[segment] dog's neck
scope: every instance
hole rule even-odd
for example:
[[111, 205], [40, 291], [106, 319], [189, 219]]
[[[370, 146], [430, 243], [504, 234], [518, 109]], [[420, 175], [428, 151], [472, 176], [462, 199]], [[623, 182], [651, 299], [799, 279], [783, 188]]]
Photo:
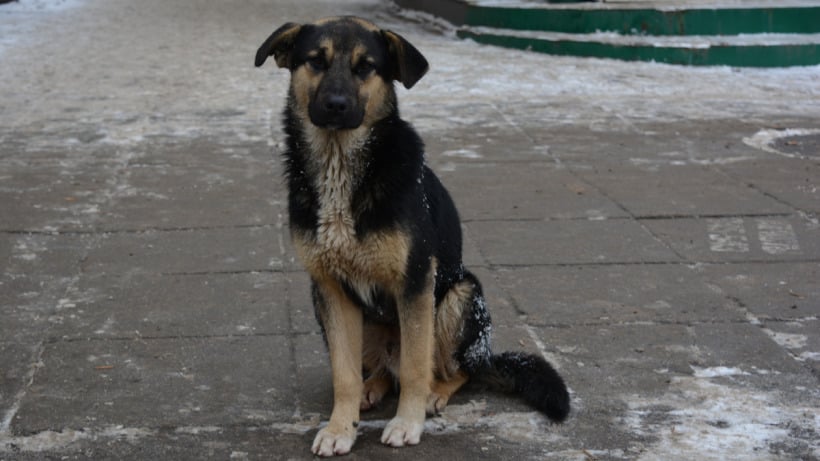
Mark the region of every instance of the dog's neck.
[[352, 130], [330, 130], [322, 129], [308, 123], [305, 132], [310, 151], [308, 167], [315, 182], [314, 187], [317, 192], [319, 203], [317, 237], [319, 243], [328, 248], [343, 248], [355, 242], [355, 222], [351, 207], [352, 195], [358, 185], [366, 167], [366, 155], [362, 155], [361, 151], [367, 145], [371, 132], [369, 127], [362, 127]]

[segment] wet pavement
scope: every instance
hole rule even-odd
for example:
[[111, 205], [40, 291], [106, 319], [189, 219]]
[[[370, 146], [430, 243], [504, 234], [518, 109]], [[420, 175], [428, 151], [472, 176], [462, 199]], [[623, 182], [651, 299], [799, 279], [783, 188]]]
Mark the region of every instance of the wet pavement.
[[309, 444], [332, 407], [326, 352], [313, 317], [308, 284], [289, 243], [280, 157], [283, 139], [279, 123], [288, 75], [272, 66], [253, 69], [255, 48], [280, 24], [341, 13], [361, 15], [404, 35], [431, 60], [431, 72], [411, 91], [400, 90], [402, 112], [426, 140], [428, 161], [454, 196], [466, 231], [465, 261], [481, 279], [495, 320], [495, 350], [523, 349], [546, 356], [565, 377], [573, 395], [573, 413], [564, 425], [553, 425], [516, 400], [470, 386], [458, 394], [441, 416], [428, 419], [421, 445], [397, 450], [379, 444], [380, 431], [395, 410], [395, 397], [364, 417], [351, 459], [820, 459], [820, 253], [819, 68], [741, 70], [549, 57], [462, 42], [425, 15], [401, 13], [386, 3], [265, 1], [129, 2], [122, 0], [21, 1], [0, 5], [0, 364], [0, 460], [85, 459], [310, 459]]

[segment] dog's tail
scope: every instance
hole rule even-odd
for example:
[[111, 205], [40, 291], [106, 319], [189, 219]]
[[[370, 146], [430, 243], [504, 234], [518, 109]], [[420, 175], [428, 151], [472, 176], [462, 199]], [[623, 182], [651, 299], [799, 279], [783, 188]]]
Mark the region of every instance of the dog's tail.
[[489, 365], [477, 375], [478, 380], [495, 389], [520, 396], [523, 400], [555, 422], [561, 422], [566, 419], [570, 411], [570, 397], [563, 379], [553, 367], [540, 356], [519, 352], [505, 352], [490, 357]]

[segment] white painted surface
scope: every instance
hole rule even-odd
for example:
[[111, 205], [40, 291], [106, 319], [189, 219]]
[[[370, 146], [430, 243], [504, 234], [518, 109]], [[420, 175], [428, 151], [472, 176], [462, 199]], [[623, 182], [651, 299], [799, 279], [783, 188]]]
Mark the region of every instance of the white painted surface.
[[800, 247], [794, 230], [791, 224], [784, 219], [767, 219], [761, 218], [756, 220], [757, 224], [758, 236], [763, 251], [769, 254], [776, 255], [800, 251]]
[[749, 251], [749, 243], [746, 234], [744, 222], [742, 218], [722, 218], [718, 219], [708, 219], [706, 222], [708, 233], [709, 243], [711, 251], [718, 252], [736, 252], [741, 253]]

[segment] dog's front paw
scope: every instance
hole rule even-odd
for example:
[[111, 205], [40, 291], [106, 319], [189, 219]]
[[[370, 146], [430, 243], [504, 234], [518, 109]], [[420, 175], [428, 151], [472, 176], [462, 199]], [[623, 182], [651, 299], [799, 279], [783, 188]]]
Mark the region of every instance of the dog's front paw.
[[320, 430], [316, 436], [312, 445], [312, 452], [316, 455], [326, 457], [346, 454], [350, 452], [356, 438], [356, 430], [352, 425], [350, 430], [333, 430], [330, 425]]
[[419, 444], [424, 424], [424, 420], [416, 421], [396, 416], [389, 422], [385, 428], [381, 438], [381, 442], [392, 447], [401, 447], [407, 445], [414, 445]]

